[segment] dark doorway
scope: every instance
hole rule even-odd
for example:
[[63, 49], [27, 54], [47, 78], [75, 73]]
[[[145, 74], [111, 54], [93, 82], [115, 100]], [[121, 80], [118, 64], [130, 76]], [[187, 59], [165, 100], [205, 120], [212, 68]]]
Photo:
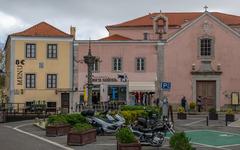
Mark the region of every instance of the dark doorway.
[[68, 113], [69, 111], [69, 93], [61, 93], [61, 107], [63, 111]]
[[209, 108], [216, 108], [216, 81], [197, 81], [196, 88], [197, 94], [196, 92], [197, 96], [196, 94], [197, 97], [200, 96], [202, 97], [202, 101], [203, 109], [206, 111], [208, 111]]

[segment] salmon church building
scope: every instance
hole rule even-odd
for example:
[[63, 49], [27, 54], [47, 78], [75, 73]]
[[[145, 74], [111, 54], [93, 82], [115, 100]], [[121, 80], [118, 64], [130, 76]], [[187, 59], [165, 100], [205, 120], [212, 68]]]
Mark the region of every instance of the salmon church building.
[[[219, 110], [227, 106], [232, 104], [232, 97], [234, 93], [235, 103], [239, 104], [240, 78], [240, 16], [216, 12], [210, 12], [206, 10], [203, 12], [183, 12], [153, 13], [118, 24], [106, 26], [109, 36], [96, 40], [91, 41], [91, 48], [92, 54], [98, 58], [93, 67], [93, 102], [96, 103], [113, 100], [118, 101], [124, 101], [129, 104], [152, 104], [159, 89], [156, 83], [158, 81], [157, 74], [161, 74], [161, 81], [171, 82], [171, 89], [162, 93], [164, 95], [168, 97], [170, 103], [175, 104], [179, 104], [182, 97], [185, 96], [188, 102], [196, 102], [197, 97], [201, 95], [204, 109], [215, 108]], [[74, 85], [79, 91], [83, 91], [87, 81], [87, 65], [83, 63], [75, 63]], [[75, 57], [79, 60], [88, 53], [89, 45], [87, 40], [75, 40]], [[160, 41], [154, 29], [156, 25], [163, 28], [167, 28], [166, 34], [163, 34]], [[76, 92], [74, 98], [76, 104], [82, 97], [82, 92]], [[157, 17], [161, 17], [166, 20], [157, 24], [154, 21]], [[124, 80], [118, 77], [124, 77], [128, 80]], [[161, 49], [159, 55], [158, 50]]]

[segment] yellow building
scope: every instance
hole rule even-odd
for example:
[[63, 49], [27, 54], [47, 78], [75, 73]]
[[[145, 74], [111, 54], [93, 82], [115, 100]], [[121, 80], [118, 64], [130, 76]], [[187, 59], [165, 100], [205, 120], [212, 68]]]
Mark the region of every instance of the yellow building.
[[74, 29], [71, 30], [72, 34], [65, 33], [45, 22], [42, 22], [23, 31], [9, 35], [5, 45], [6, 55], [6, 87], [8, 99], [8, 103], [24, 103], [20, 106], [30, 105], [34, 102], [43, 102], [47, 103], [47, 107], [66, 108], [68, 111], [71, 106], [73, 75], [73, 47]]

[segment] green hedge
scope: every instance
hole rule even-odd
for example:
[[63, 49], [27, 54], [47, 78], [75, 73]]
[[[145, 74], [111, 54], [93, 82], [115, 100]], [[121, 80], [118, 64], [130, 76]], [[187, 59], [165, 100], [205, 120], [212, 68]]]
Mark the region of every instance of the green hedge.
[[153, 115], [151, 114], [156, 114], [158, 118], [159, 117], [160, 117], [162, 113], [162, 111], [161, 107], [155, 106], [131, 106], [125, 105], [127, 106], [122, 106], [121, 109], [120, 113], [121, 113], [126, 120], [126, 124], [130, 124], [137, 120], [138, 117], [150, 117]]
[[186, 135], [184, 132], [179, 132], [181, 133], [175, 133], [170, 139], [169, 144], [170, 142], [170, 147], [174, 150], [191, 150], [193, 149], [191, 143], [190, 145], [190, 140]]
[[81, 133], [88, 130], [93, 128], [93, 126], [88, 123], [78, 123], [74, 125], [72, 129], [72, 132], [79, 133]]
[[71, 114], [63, 115], [65, 114], [60, 114], [58, 115], [52, 115], [48, 117], [48, 119], [47, 124], [52, 125], [71, 124], [69, 125], [73, 126], [78, 123], [87, 123], [87, 121], [85, 117], [80, 114]]
[[117, 131], [116, 136], [117, 140], [121, 143], [133, 143], [137, 142], [137, 141], [134, 135], [129, 128], [125, 127], [126, 128], [122, 128]]
[[120, 114], [125, 118], [126, 122], [126, 124], [130, 124], [137, 120], [138, 117], [146, 117], [147, 116], [147, 112], [143, 110], [136, 110], [134, 111], [121, 111]]

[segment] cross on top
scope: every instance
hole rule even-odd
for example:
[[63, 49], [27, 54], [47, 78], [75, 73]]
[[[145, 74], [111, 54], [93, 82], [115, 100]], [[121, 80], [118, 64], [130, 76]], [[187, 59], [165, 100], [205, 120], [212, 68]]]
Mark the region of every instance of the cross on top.
[[207, 11], [208, 7], [208, 6], [206, 4], [204, 7], [206, 13], [208, 10]]

